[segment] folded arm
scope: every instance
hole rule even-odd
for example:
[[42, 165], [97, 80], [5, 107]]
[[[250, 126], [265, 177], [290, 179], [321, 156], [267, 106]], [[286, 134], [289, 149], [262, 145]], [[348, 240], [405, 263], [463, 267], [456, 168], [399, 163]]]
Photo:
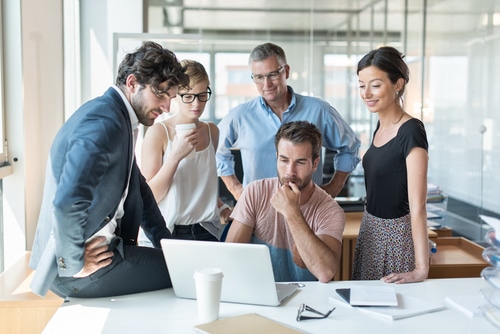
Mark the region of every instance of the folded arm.
[[234, 175], [221, 176], [221, 178], [229, 192], [232, 194], [236, 201], [239, 200], [240, 197], [243, 191], [243, 186], [236, 176], [236, 175], [232, 174]]
[[333, 197], [336, 198], [342, 190], [349, 175], [349, 172], [335, 171], [333, 176], [331, 180], [327, 183], [322, 185], [321, 188], [323, 189]]

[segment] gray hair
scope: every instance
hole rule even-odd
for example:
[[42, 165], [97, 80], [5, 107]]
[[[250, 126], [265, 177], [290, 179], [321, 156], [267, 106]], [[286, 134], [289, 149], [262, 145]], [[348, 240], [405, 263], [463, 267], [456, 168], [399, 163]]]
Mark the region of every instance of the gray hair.
[[282, 66], [283, 65], [287, 64], [286, 56], [284, 50], [279, 46], [275, 44], [271, 43], [265, 43], [255, 47], [252, 51], [249, 57], [249, 66], [254, 62], [259, 62], [264, 60], [270, 57], [275, 56]]

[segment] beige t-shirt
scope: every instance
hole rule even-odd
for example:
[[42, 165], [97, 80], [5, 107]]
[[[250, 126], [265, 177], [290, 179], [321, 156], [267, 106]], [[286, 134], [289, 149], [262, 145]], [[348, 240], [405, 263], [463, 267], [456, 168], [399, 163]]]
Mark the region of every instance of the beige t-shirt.
[[[245, 188], [232, 213], [231, 218], [253, 228], [252, 242], [266, 244], [270, 249], [276, 281], [288, 281], [317, 280], [307, 269], [302, 269], [294, 264], [292, 253], [294, 242], [284, 217], [275, 210], [271, 203], [271, 198], [280, 185], [278, 178], [269, 178], [251, 182]], [[343, 210], [334, 199], [316, 184], [315, 190], [307, 202], [300, 207], [307, 224], [316, 235], [325, 235], [330, 236], [342, 242], [342, 237], [345, 224], [345, 215]]]

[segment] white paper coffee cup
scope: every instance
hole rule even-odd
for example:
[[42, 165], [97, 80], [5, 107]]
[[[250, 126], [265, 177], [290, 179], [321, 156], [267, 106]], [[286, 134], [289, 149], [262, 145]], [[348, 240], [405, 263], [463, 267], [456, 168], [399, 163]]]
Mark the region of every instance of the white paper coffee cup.
[[204, 268], [195, 270], [194, 277], [196, 290], [198, 317], [199, 323], [205, 323], [217, 320], [219, 317], [219, 309], [220, 303], [222, 282], [223, 274], [221, 270], [216, 268]]
[[[176, 132], [176, 136], [180, 137], [185, 136], [187, 132], [188, 132], [192, 129], [196, 128], [196, 125], [193, 123], [187, 123], [185, 124], [178, 124], [175, 126]], [[196, 149], [194, 149], [184, 158], [189, 159], [194, 158], [196, 153]]]

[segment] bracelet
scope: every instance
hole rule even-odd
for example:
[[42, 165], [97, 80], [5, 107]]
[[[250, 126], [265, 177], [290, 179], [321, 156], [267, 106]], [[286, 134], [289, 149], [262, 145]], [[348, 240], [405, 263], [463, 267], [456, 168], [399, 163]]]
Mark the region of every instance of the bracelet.
[[218, 208], [219, 212], [220, 215], [222, 212], [223, 211], [226, 209], [232, 210], [231, 209], [231, 208], [228, 204], [224, 203], [221, 207]]

